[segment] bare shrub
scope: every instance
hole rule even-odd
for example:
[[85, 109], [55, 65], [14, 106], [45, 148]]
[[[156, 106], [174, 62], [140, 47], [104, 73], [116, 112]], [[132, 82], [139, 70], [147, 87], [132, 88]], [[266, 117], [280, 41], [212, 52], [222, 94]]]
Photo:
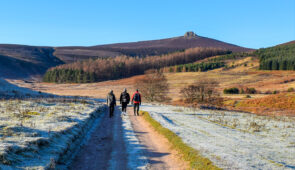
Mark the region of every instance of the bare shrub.
[[289, 87], [287, 91], [290, 92], [294, 92], [295, 91], [294, 88], [291, 87], [290, 89]]
[[214, 80], [210, 79], [204, 79], [196, 81], [192, 84], [186, 87], [181, 90], [181, 93], [185, 101], [191, 103], [197, 102], [198, 103], [210, 103], [212, 104], [217, 101], [220, 102], [219, 94], [218, 94], [216, 89], [218, 86], [218, 82]]
[[259, 92], [254, 88], [246, 88], [245, 93], [248, 94], [256, 94]]
[[281, 92], [277, 90], [275, 90], [274, 89], [273, 94], [277, 94]]
[[170, 100], [167, 96], [169, 91], [169, 87], [167, 81], [167, 80], [163, 72], [156, 70], [149, 70], [149, 71], [145, 73], [144, 77], [138, 80], [135, 86], [136, 88], [140, 90], [144, 99], [150, 102], [155, 102], [153, 101], [162, 102], [168, 101]]
[[262, 128], [263, 128], [266, 126], [262, 124], [263, 125], [259, 125], [257, 122], [253, 121], [251, 122], [250, 123], [249, 127], [251, 128], [253, 132], [261, 132]]
[[246, 98], [251, 98], [251, 94], [250, 96], [249, 94], [244, 97]]
[[194, 85], [190, 85], [186, 87], [181, 90], [181, 93], [186, 102], [192, 103], [198, 99], [199, 97], [199, 90], [198, 86]]

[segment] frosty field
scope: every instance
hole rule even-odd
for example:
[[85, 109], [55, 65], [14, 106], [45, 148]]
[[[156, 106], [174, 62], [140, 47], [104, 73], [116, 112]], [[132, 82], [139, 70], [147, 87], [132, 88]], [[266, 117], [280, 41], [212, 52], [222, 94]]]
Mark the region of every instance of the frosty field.
[[148, 105], [144, 105], [140, 110], [148, 111], [153, 118], [159, 122], [165, 127], [171, 130], [182, 138], [185, 143], [200, 151], [201, 154], [208, 158], [216, 165], [221, 168], [228, 169], [295, 169], [295, 117], [279, 117], [259, 116], [252, 114], [225, 111], [205, 110], [195, 110], [187, 108], [170, 106]]
[[11, 169], [19, 168], [34, 169], [41, 169], [51, 167], [55, 167], [56, 163], [63, 164], [68, 163], [64, 160], [68, 159], [81, 142], [89, 129], [93, 124], [95, 119], [99, 116], [104, 109], [103, 104], [94, 100], [89, 100], [62, 98], [50, 98], [46, 99], [14, 100], [0, 100], [0, 169]]

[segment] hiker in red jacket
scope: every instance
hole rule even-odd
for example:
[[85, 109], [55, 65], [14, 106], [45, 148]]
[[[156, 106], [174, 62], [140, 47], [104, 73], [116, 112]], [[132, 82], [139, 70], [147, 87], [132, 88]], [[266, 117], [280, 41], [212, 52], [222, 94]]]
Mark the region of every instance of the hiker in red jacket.
[[136, 115], [139, 116], [139, 105], [141, 105], [141, 96], [139, 92], [138, 93], [138, 88], [136, 91], [132, 96], [132, 101], [131, 101], [134, 105], [134, 113], [135, 117]]

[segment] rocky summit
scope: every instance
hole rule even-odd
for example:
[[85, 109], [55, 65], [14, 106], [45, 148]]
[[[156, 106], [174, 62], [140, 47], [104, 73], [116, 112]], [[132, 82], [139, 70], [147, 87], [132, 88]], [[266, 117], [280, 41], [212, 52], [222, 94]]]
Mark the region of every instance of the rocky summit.
[[196, 37], [198, 35], [194, 33], [195, 32], [189, 31], [185, 33], [184, 36], [185, 37]]

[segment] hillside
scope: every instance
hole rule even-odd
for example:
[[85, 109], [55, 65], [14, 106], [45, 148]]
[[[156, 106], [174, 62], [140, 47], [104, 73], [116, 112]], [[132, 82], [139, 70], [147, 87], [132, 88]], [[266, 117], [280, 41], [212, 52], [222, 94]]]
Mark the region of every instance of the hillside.
[[[200, 47], [188, 49], [178, 52], [171, 53], [163, 55], [150, 56], [142, 58], [135, 58], [123, 56], [119, 56], [112, 58], [105, 59], [103, 58], [81, 62], [76, 62], [59, 66], [49, 70], [45, 75], [43, 80], [46, 82], [71, 83], [85, 83], [119, 79], [141, 74], [150, 69], [162, 69], [166, 72], [186, 72], [207, 71], [222, 67], [226, 69], [233, 67], [233, 64], [224, 64], [224, 60], [233, 60], [233, 63], [238, 59], [246, 57], [253, 57], [258, 60], [259, 58], [259, 70], [295, 70], [295, 62], [294, 58], [295, 44], [291, 42], [287, 43], [267, 48], [263, 48], [250, 52], [238, 52], [232, 53], [221, 48], [204, 48]], [[131, 45], [126, 44], [116, 45], [121, 47], [128, 48], [136, 47], [140, 48], [142, 44], [148, 47], [155, 47], [148, 43], [139, 42], [141, 43]], [[183, 39], [196, 39], [199, 37], [193, 33], [183, 36]], [[209, 59], [210, 57], [224, 54], [228, 54], [215, 58]], [[201, 60], [208, 58], [201, 63], [192, 63]], [[162, 44], [158, 44], [160, 48]], [[157, 43], [152, 45], [157, 45]]]
[[217, 40], [205, 37], [199, 36], [192, 32], [187, 32], [184, 36], [180, 36], [171, 38], [155, 40], [143, 41], [134, 42], [126, 43], [118, 43], [114, 44], [100, 45], [88, 47], [59, 47], [55, 48], [55, 55], [57, 56], [66, 62], [77, 61], [75, 60], [92, 57], [109, 57], [118, 55], [137, 56], [142, 56], [160, 55], [174, 52], [178, 51], [182, 51], [189, 48], [201, 47], [220, 48], [228, 50], [235, 52], [242, 52], [251, 51], [252, 49], [242, 47], [224, 42]]
[[263, 70], [295, 70], [295, 41], [290, 41], [292, 42], [289, 42], [272, 47], [266, 48], [262, 48], [260, 49], [255, 51], [254, 54], [255, 55], [260, 59], [260, 69]]
[[[172, 98], [172, 104], [186, 105], [181, 101], [182, 97], [181, 90], [185, 87], [197, 81], [205, 78], [217, 81], [219, 85], [217, 89], [218, 92], [223, 99], [223, 106], [229, 109], [246, 111], [259, 114], [288, 115], [295, 115], [293, 104], [294, 103], [295, 75], [294, 71], [288, 71], [277, 70], [273, 71], [265, 70], [259, 70], [259, 58], [252, 55], [240, 55], [233, 53], [234, 54], [210, 57], [191, 64], [194, 66], [198, 66], [203, 63], [203, 67], [207, 63], [222, 62], [225, 66], [204, 70], [200, 69], [194, 70], [185, 69], [182, 67], [188, 65], [178, 65], [172, 68], [164, 69], [165, 74], [169, 85], [169, 92], [168, 97]], [[106, 81], [98, 83], [82, 84], [60, 84], [36, 83], [30, 84], [22, 82], [14, 82], [22, 86], [41, 90], [42, 91], [56, 94], [69, 95], [69, 94], [76, 95], [81, 94], [85, 95], [91, 92], [91, 96], [100, 98], [104, 98], [110, 89], [113, 89], [116, 95], [119, 95], [123, 88], [127, 88], [130, 92], [134, 91], [136, 87], [134, 87], [138, 79], [142, 79], [143, 75], [140, 75], [124, 79], [112, 81]], [[224, 94], [224, 88], [237, 88], [240, 90], [240, 94]], [[252, 88], [256, 89], [255, 94], [247, 94], [246, 89], [248, 88]], [[245, 94], [241, 92], [241, 88], [245, 90]], [[276, 107], [264, 107], [272, 105]], [[285, 104], [279, 101], [285, 101]]]
[[[1, 99], [14, 98], [19, 97], [17, 98], [32, 97], [37, 97], [44, 96], [42, 97], [46, 96], [42, 94], [27, 88], [20, 87], [9, 82], [5, 80], [0, 78], [0, 97]], [[49, 96], [53, 96], [51, 95], [46, 95]]]
[[204, 47], [221, 48], [230, 50], [234, 52], [239, 52], [246, 51], [250, 50], [250, 49], [231, 44], [217, 40], [197, 35], [191, 32], [187, 32], [184, 36], [175, 37], [171, 38], [157, 40], [143, 41], [127, 43], [120, 43], [107, 45], [95, 46], [92, 48], [117, 48], [126, 49], [147, 48], [163, 48], [180, 49], [184, 49], [196, 47]]
[[68, 83], [86, 83], [102, 81], [109, 80], [113, 80], [142, 74], [146, 71], [153, 69], [159, 69], [167, 66], [171, 66], [179, 64], [184, 64], [189, 63], [206, 58], [217, 55], [227, 54], [231, 51], [224, 50], [217, 48], [202, 48], [199, 47], [195, 48], [187, 49], [182, 52], [176, 52], [164, 55], [156, 56], [150, 56], [142, 58], [129, 57], [125, 56], [119, 56], [105, 59], [101, 58], [94, 60], [81, 61], [68, 64], [66, 64], [49, 69], [45, 74], [43, 78], [43, 82]]
[[20, 45], [16, 45], [0, 44], [0, 58], [1, 64], [0, 77], [11, 78], [24, 78], [34, 76], [39, 76], [45, 73], [46, 70], [55, 66], [66, 63], [71, 63], [84, 60], [102, 58], [114, 57], [124, 55], [132, 57], [137, 56], [143, 57], [150, 56], [154, 56], [184, 51], [186, 49], [198, 47], [215, 48], [237, 52], [251, 51], [251, 49], [246, 48], [227, 43], [213, 39], [200, 36], [188, 31], [184, 36], [157, 40], [143, 41], [126, 43], [122, 43], [85, 47], [81, 46], [55, 47], [44, 47]]
[[291, 41], [277, 45], [278, 46], [284, 45], [295, 44], [295, 40], [294, 40], [292, 41]]
[[[295, 71], [270, 71], [258, 70], [259, 66], [259, 60], [252, 57], [246, 57], [244, 58], [224, 61], [228, 68], [220, 68], [203, 72], [169, 72], [165, 73], [169, 86], [169, 92], [168, 96], [172, 98], [172, 104], [184, 104], [178, 101], [182, 98], [180, 91], [185, 87], [193, 83], [197, 80], [206, 78], [215, 80], [220, 84], [217, 88], [218, 92], [224, 99], [224, 106], [233, 109], [241, 110], [261, 114], [269, 114], [280, 115], [282, 114], [295, 115], [294, 110], [290, 110], [287, 103], [284, 108], [264, 108], [265, 104], [269, 105], [277, 103], [280, 99], [276, 99], [276, 94], [272, 94], [275, 90], [282, 97], [286, 97], [286, 101], [293, 102], [294, 100], [294, 92], [286, 92], [291, 88], [295, 88]], [[11, 82], [23, 87], [30, 88], [44, 92], [62, 95], [78, 95], [89, 96], [99, 98], [104, 98], [111, 88], [118, 97], [123, 89], [127, 88], [130, 93], [134, 91], [136, 87], [134, 87], [138, 79], [142, 79], [143, 75], [133, 77], [117, 80], [94, 83], [78, 84], [63, 84], [41, 83], [27, 83], [23, 81], [13, 81]], [[233, 88], [231, 87], [244, 88], [254, 88], [259, 92], [256, 94], [250, 94], [250, 98], [246, 98], [247, 94], [223, 94], [223, 90], [226, 88]]]
[[20, 45], [12, 45], [2, 44], [0, 47], [0, 77], [11, 78], [24, 78], [45, 73], [48, 68], [59, 65], [65, 63], [53, 55], [54, 50], [50, 47], [40, 47]]

